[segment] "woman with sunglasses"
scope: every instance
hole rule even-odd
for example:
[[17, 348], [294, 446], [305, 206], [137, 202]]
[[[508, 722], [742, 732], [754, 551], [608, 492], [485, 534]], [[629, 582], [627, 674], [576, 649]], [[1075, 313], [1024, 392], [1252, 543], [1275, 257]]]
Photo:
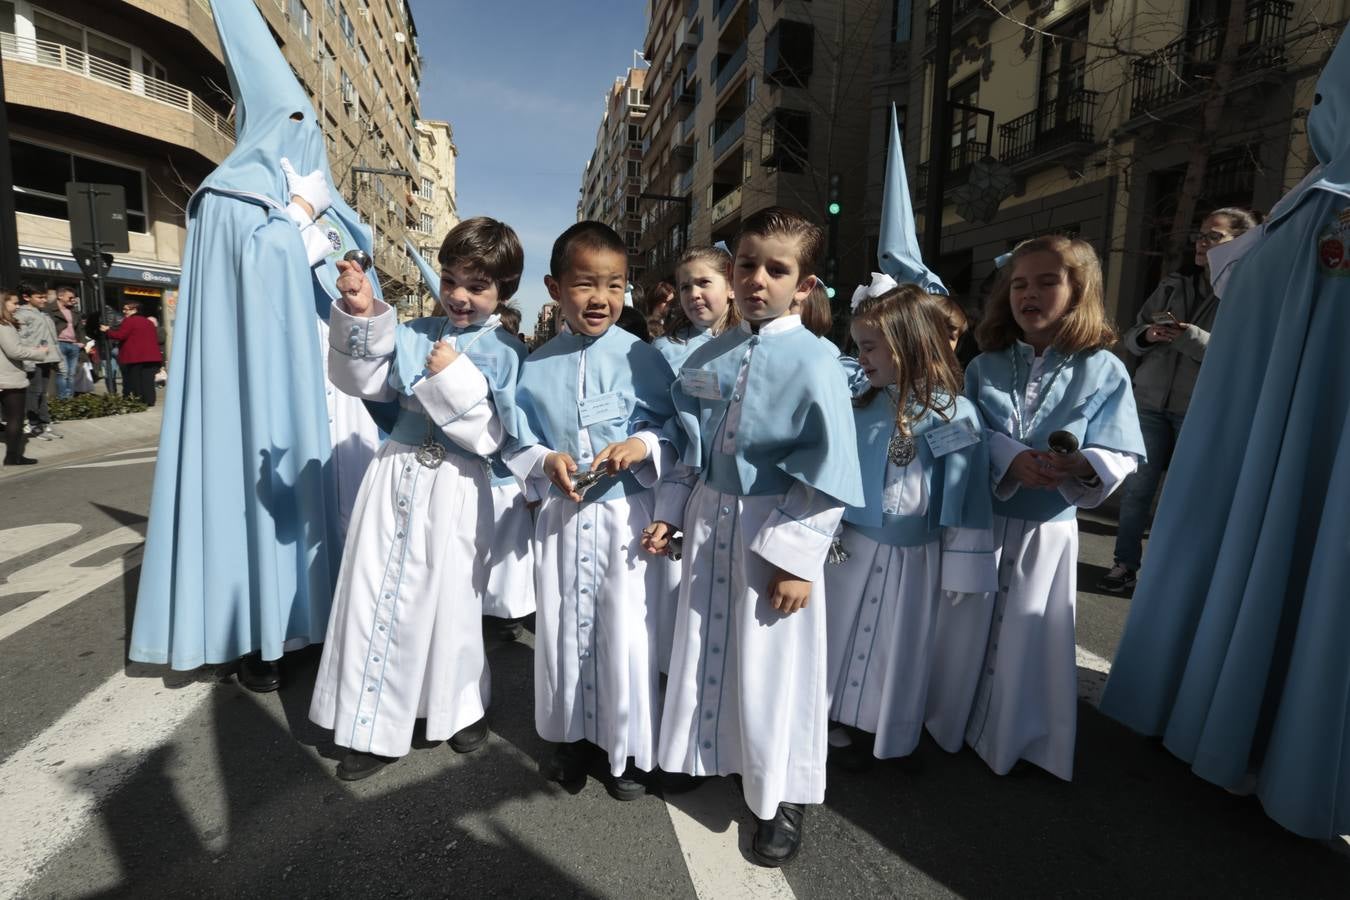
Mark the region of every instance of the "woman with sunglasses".
[[1204, 219], [1198, 234], [1194, 235], [1194, 266], [1167, 275], [1141, 308], [1135, 325], [1123, 335], [1121, 344], [1140, 360], [1132, 383], [1148, 460], [1124, 481], [1113, 567], [1097, 582], [1100, 589], [1122, 593], [1134, 587], [1142, 559], [1142, 542], [1155, 495], [1171, 457], [1200, 370], [1219, 303], [1211, 285], [1207, 254], [1212, 247], [1231, 241], [1259, 223], [1250, 211], [1232, 207], [1215, 210]]

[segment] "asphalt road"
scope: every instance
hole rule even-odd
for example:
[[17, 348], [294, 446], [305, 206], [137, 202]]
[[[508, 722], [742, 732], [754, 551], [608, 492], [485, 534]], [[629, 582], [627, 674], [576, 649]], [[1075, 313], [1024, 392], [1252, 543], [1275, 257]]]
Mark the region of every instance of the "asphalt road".
[[[1129, 600], [1082, 593], [1078, 605], [1082, 695], [1075, 781], [1064, 784], [1043, 773], [999, 778], [968, 750], [952, 757], [925, 742], [917, 775], [884, 763], [863, 776], [831, 771], [826, 804], [808, 812], [806, 849], [781, 873], [754, 868], [743, 858], [752, 825], [730, 781], [714, 781], [689, 794], [618, 803], [593, 779], [575, 795], [540, 780], [536, 770], [548, 747], [533, 733], [529, 642], [490, 645], [494, 695], [488, 746], [468, 756], [419, 741], [411, 755], [370, 781], [347, 785], [331, 776], [338, 754], [328, 734], [305, 719], [318, 654], [314, 648], [288, 658], [287, 683], [278, 694], [259, 697], [242, 690], [224, 669], [179, 673], [124, 662], [155, 450], [141, 440], [0, 481], [0, 896], [286, 896], [757, 897], [1258, 896], [1343, 897], [1350, 893], [1350, 846], [1295, 838], [1266, 819], [1255, 800], [1232, 796], [1194, 777], [1162, 748], [1100, 716], [1091, 704], [1119, 638]], [[1110, 519], [1084, 519], [1080, 584], [1090, 586], [1110, 562]]]

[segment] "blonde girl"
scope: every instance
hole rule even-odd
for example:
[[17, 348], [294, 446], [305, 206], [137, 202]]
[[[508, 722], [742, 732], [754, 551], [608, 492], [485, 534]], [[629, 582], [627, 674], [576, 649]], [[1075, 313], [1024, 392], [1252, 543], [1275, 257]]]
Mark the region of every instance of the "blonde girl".
[[941, 722], [957, 719], [963, 730], [969, 699], [930, 696], [930, 673], [938, 669], [937, 687], [946, 688], [953, 680], [942, 668], [972, 664], [968, 661], [937, 659], [933, 653], [934, 626], [941, 606], [961, 603], [996, 588], [992, 543], [990, 496], [984, 480], [989, 464], [978, 413], [961, 392], [961, 373], [947, 341], [943, 300], [910, 284], [861, 302], [850, 326], [870, 388], [854, 402], [854, 417], [865, 503], [844, 512], [842, 564], [827, 567], [825, 578], [831, 719], [840, 725], [831, 735], [832, 753], [850, 770], [862, 770], [875, 758], [908, 757], [916, 749], [929, 708]]
[[990, 600], [946, 609], [937, 626], [944, 653], [981, 658], [965, 738], [997, 774], [1005, 774], [1022, 758], [1065, 780], [1072, 779], [1077, 700], [1074, 630], [1078, 539], [1076, 509], [1097, 507], [1115, 490], [1145, 455], [1128, 373], [1109, 349], [1117, 337], [1106, 317], [1099, 260], [1089, 243], [1060, 236], [1045, 236], [1019, 244], [1003, 271], [977, 333], [983, 352], [966, 371], [966, 394], [978, 407], [989, 438], [993, 501], [993, 531], [1001, 588]]
[[683, 254], [676, 266], [676, 296], [678, 303], [671, 304], [665, 321], [663, 336], [654, 341], [654, 345], [676, 373], [693, 351], [716, 335], [736, 325], [739, 321], [731, 302], [731, 257], [726, 251], [713, 247], [692, 248]]

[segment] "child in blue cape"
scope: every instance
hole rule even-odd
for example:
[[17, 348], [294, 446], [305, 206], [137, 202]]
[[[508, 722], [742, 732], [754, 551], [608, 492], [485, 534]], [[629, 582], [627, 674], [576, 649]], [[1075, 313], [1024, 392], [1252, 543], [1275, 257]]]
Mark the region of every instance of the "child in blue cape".
[[[536, 564], [535, 721], [539, 736], [558, 744], [542, 771], [548, 779], [569, 784], [583, 779], [598, 748], [607, 760], [606, 789], [618, 800], [630, 800], [645, 794], [644, 774], [655, 767], [659, 718], [658, 621], [678, 572], [664, 560], [650, 560], [641, 553], [636, 534], [651, 519], [663, 455], [659, 434], [672, 412], [670, 389], [674, 376], [656, 349], [616, 325], [622, 311], [627, 277], [627, 249], [620, 235], [601, 223], [586, 220], [569, 228], [555, 242], [545, 283], [565, 323], [560, 333], [529, 356], [522, 370], [517, 399], [521, 417], [519, 445], [506, 459], [512, 471], [524, 482], [527, 501], [539, 501], [534, 546]], [[576, 480], [583, 470], [606, 473], [583, 493]]]
[[[966, 370], [966, 394], [978, 407], [988, 435], [993, 487], [993, 536], [999, 563], [999, 590], [993, 599], [944, 607], [938, 621], [938, 642], [952, 659], [970, 659], [974, 701], [965, 738], [997, 774], [1005, 774], [1022, 758], [1065, 780], [1072, 779], [1077, 703], [1075, 632], [1077, 509], [1099, 506], [1145, 456], [1129, 377], [1121, 361], [1108, 350], [1117, 338], [1104, 313], [1100, 262], [1089, 243], [1060, 236], [1046, 236], [1021, 243], [1011, 255], [976, 334], [984, 351]], [[1051, 452], [1053, 444], [1070, 452]]]
[[336, 388], [367, 400], [398, 400], [399, 411], [390, 436], [365, 474], [355, 505], [309, 715], [320, 726], [333, 729], [336, 745], [349, 749], [336, 770], [342, 780], [366, 778], [409, 751], [415, 719], [425, 718], [427, 740], [448, 740], [457, 753], [478, 749], [487, 738], [488, 673], [482, 640], [480, 592], [490, 534], [479, 533], [479, 509], [488, 500], [490, 456], [517, 433], [514, 396], [524, 346], [497, 329], [496, 307], [516, 290], [523, 266], [523, 252], [512, 228], [490, 218], [471, 218], [453, 227], [440, 248], [442, 316], [398, 324], [393, 308], [373, 298], [355, 263], [342, 263], [341, 299], [332, 305], [329, 371]]
[[969, 710], [969, 691], [960, 690], [965, 670], [973, 670], [972, 660], [946, 657], [933, 645], [940, 608], [973, 601], [997, 588], [990, 523], [992, 503], [987, 485], [988, 453], [976, 408], [961, 392], [961, 374], [946, 333], [945, 299], [908, 283], [860, 301], [850, 326], [870, 388], [853, 403], [865, 503], [845, 510], [842, 543], [846, 558], [826, 570], [831, 718], [851, 731], [847, 745], [833, 732], [830, 740], [847, 768], [856, 771], [870, 766], [872, 758], [908, 757], [917, 747], [926, 719], [946, 750], [960, 749]]
[[699, 347], [681, 367], [673, 393], [677, 417], [670, 431], [680, 452], [681, 468], [661, 485], [656, 518], [642, 539], [649, 552], [664, 553], [674, 530], [684, 531], [681, 586], [660, 743], [660, 764], [665, 771], [699, 776], [740, 774], [747, 804], [759, 821], [751, 851], [759, 864], [778, 867], [796, 856], [801, 843], [804, 805], [824, 800], [827, 724], [825, 612], [821, 584], [824, 562], [845, 506], [863, 503], [848, 386], [836, 358], [789, 310], [815, 286], [813, 267], [824, 242], [821, 229], [797, 213], [774, 206], [747, 217], [736, 245], [733, 289], [742, 324]]
[[735, 325], [734, 310], [731, 306], [731, 256], [719, 247], [696, 247], [686, 250], [675, 267], [676, 301], [668, 314], [665, 334], [653, 343], [674, 371], [678, 369], [693, 351], [730, 325]]

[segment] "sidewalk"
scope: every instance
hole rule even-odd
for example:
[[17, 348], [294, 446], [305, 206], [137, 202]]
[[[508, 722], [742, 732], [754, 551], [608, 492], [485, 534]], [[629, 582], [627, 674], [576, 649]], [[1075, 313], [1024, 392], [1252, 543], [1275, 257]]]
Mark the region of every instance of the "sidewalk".
[[147, 411], [93, 419], [75, 420], [54, 423], [54, 429], [63, 436], [50, 441], [30, 438], [26, 444], [24, 455], [40, 460], [38, 466], [0, 466], [0, 480], [22, 473], [31, 473], [58, 462], [70, 461], [84, 457], [93, 457], [133, 447], [157, 445], [162, 415], [162, 405], [157, 405]]

